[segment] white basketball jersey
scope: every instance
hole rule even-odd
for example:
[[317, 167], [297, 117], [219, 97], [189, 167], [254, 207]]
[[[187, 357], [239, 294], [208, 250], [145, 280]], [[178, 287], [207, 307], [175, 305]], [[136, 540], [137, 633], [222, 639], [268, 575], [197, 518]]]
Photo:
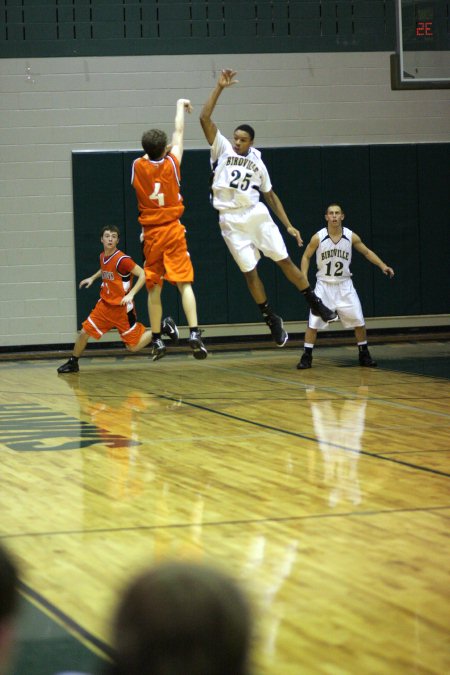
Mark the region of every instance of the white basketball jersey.
[[212, 185], [213, 199], [213, 206], [219, 211], [225, 211], [238, 208], [248, 208], [258, 203], [260, 199], [259, 191], [269, 192], [272, 187], [269, 175], [266, 167], [262, 160], [260, 151], [251, 146], [246, 156], [241, 156], [234, 151], [231, 142], [218, 131], [211, 149], [211, 162], [213, 173]]
[[317, 275], [318, 278], [328, 283], [336, 284], [351, 277], [350, 265], [352, 256], [352, 231], [345, 227], [342, 228], [342, 235], [338, 243], [334, 243], [330, 237], [327, 229], [325, 226], [317, 233], [319, 237], [319, 245], [316, 251]]

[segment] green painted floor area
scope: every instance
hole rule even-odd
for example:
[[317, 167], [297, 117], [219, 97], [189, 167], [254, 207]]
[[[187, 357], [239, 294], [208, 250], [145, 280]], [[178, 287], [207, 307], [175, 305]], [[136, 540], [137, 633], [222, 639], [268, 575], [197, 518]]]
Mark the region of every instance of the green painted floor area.
[[411, 358], [403, 358], [394, 360], [390, 360], [380, 364], [379, 367], [386, 369], [426, 376], [450, 379], [450, 358], [444, 356], [440, 357], [434, 356], [435, 357], [425, 359]]
[[55, 621], [29, 601], [23, 597], [20, 610], [18, 643], [12, 669], [10, 675], [52, 675], [64, 671], [80, 671], [97, 675], [101, 673], [106, 663]]
[[[369, 341], [371, 355], [377, 363], [379, 369], [390, 370], [423, 376], [450, 379], [450, 342], [443, 341], [426, 343], [412, 342], [397, 344], [379, 344], [371, 345]], [[335, 360], [337, 365], [345, 368], [350, 367], [358, 368], [356, 347], [321, 347], [319, 341], [314, 352], [315, 358], [320, 356]]]

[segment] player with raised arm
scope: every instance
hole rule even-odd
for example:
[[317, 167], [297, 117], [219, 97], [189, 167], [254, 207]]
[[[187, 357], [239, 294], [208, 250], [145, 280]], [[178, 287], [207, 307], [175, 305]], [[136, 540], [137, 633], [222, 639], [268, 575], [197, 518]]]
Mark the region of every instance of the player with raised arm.
[[223, 90], [237, 83], [235, 70], [226, 69], [221, 71], [216, 84], [201, 112], [200, 121], [206, 138], [211, 147], [211, 162], [213, 170], [212, 187], [212, 204], [219, 213], [219, 223], [224, 240], [246, 280], [250, 293], [259, 307], [277, 345], [282, 347], [288, 339], [281, 317], [277, 316], [269, 305], [266, 292], [257, 270], [257, 265], [262, 253], [277, 263], [286, 277], [304, 296], [312, 312], [327, 322], [336, 319], [336, 313], [328, 309], [311, 289], [304, 274], [291, 260], [279, 229], [271, 218], [269, 210], [260, 199], [260, 194], [300, 247], [303, 243], [300, 232], [291, 223], [279, 198], [273, 190], [269, 175], [260, 153], [253, 145], [255, 132], [249, 124], [242, 124], [235, 128], [232, 143], [223, 136], [211, 118], [212, 113]]
[[[189, 113], [193, 110], [190, 101], [186, 99], [179, 99], [177, 103], [173, 134], [170, 146], [165, 132], [158, 129], [152, 129], [144, 133], [141, 140], [145, 155], [134, 161], [132, 171], [132, 184], [136, 193], [145, 261], [144, 266], [148, 296], [148, 307], [151, 327], [153, 332], [152, 351], [154, 360], [164, 357], [166, 350], [160, 331], [162, 315], [161, 293], [164, 280], [177, 285], [190, 330], [189, 343], [195, 359], [203, 359], [207, 357], [207, 351], [203, 343], [198, 325], [196, 301], [192, 287], [194, 272], [186, 241], [185, 229], [179, 220], [184, 211], [183, 199], [180, 193], [180, 166], [183, 154], [184, 124], [185, 111]], [[166, 333], [171, 337], [170, 330], [163, 324]]]

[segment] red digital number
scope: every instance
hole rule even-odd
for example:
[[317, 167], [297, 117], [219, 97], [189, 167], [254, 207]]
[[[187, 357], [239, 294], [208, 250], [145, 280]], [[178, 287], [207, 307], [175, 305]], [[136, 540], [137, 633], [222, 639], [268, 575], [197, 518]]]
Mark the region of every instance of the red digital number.
[[420, 37], [429, 36], [427, 37], [433, 36], [433, 21], [417, 21], [416, 26], [416, 36]]

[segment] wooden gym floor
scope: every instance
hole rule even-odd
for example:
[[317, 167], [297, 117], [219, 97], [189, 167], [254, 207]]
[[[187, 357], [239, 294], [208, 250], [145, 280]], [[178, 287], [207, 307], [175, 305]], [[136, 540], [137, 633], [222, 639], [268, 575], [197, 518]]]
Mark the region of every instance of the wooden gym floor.
[[[23, 581], [24, 613], [21, 634], [16, 675], [50, 675], [58, 670], [96, 669], [109, 652], [108, 619], [120, 591], [130, 575], [148, 563], [170, 557], [208, 561], [227, 569], [242, 583], [254, 605], [257, 622], [253, 659], [255, 675], [436, 674], [450, 673], [448, 642], [449, 597], [450, 437], [450, 342], [380, 344], [371, 350], [380, 367], [372, 370], [357, 367], [355, 346], [316, 349], [312, 370], [296, 371], [299, 350], [271, 348], [236, 352], [213, 351], [203, 363], [180, 351], [154, 363], [146, 356], [90, 357], [80, 360], [80, 373], [58, 377], [56, 359], [10, 360], [1, 363], [0, 402], [1, 423], [0, 538], [20, 562]], [[55, 645], [62, 641], [73, 646], [61, 655]]]

